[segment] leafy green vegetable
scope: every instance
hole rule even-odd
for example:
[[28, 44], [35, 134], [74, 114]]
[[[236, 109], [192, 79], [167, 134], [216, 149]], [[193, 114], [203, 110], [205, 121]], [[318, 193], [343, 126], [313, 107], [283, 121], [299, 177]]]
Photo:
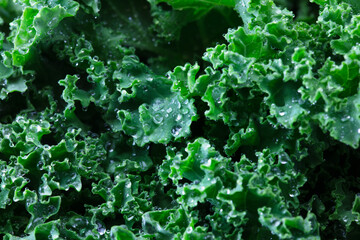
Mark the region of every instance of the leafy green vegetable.
[[306, 0], [296, 1], [274, 0], [135, 0], [131, 1], [97, 0], [0, 0], [0, 214], [0, 236], [5, 239], [224, 239], [360, 239], [360, 190], [359, 186], [360, 98], [359, 90], [360, 76], [360, 4], [352, 0]]

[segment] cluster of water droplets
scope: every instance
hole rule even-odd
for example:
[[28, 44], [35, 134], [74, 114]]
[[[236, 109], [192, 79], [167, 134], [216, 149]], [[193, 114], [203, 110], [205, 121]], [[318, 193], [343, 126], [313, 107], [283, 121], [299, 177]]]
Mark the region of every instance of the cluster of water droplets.
[[183, 127], [186, 123], [186, 121], [190, 121], [189, 118], [190, 109], [189, 108], [189, 100], [185, 99], [182, 103], [176, 96], [171, 97], [173, 98], [167, 99], [155, 99], [150, 108], [153, 113], [152, 116], [152, 121], [159, 127], [163, 126], [168, 124], [173, 126], [171, 129], [171, 133], [173, 137], [177, 137], [182, 133]]

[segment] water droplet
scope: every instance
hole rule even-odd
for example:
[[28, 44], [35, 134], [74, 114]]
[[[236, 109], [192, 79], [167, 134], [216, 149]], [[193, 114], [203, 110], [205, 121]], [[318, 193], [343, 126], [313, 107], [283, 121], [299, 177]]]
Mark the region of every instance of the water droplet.
[[171, 132], [174, 137], [177, 137], [181, 131], [182, 129], [182, 127], [178, 126], [174, 126], [176, 127], [172, 128]]
[[277, 220], [276, 222], [275, 220], [274, 227], [275, 227], [279, 226], [281, 223], [281, 222]]
[[348, 114], [348, 116], [341, 118], [342, 123], [343, 122], [347, 121], [351, 119], [351, 118]]
[[98, 231], [100, 235], [104, 235], [106, 231], [106, 229], [102, 227], [98, 228]]
[[156, 99], [153, 104], [152, 107], [154, 111], [159, 111], [161, 108], [161, 103], [162, 103], [160, 99]]
[[50, 28], [54, 26], [56, 24], [57, 20], [57, 18], [52, 18], [48, 23], [48, 25]]
[[168, 113], [170, 113], [174, 110], [172, 108], [168, 108], [166, 111]]
[[36, 127], [37, 132], [40, 132], [42, 129], [38, 124]]
[[163, 115], [159, 113], [156, 113], [154, 117], [153, 118], [154, 123], [159, 124], [161, 124], [163, 121]]
[[180, 114], [178, 114], [176, 118], [176, 121], [180, 121], [182, 119], [182, 115]]
[[295, 189], [291, 189], [289, 193], [289, 196], [292, 198], [298, 195], [297, 190]]
[[279, 115], [281, 116], [283, 116], [287, 113], [283, 112], [280, 112]]
[[185, 108], [181, 110], [182, 114], [183, 114], [185, 115], [189, 113], [189, 109], [187, 108]]

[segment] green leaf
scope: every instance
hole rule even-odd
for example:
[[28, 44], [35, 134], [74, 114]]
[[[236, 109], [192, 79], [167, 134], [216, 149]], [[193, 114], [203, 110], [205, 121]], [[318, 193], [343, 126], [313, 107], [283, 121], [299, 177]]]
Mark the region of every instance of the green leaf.
[[48, 5], [40, 3], [38, 6], [40, 8], [25, 7], [22, 15], [20, 19], [19, 25], [16, 33], [14, 37], [14, 48], [12, 54], [13, 64], [16, 66], [23, 66], [31, 56], [32, 52], [32, 47], [36, 45], [36, 43], [42, 39], [46, 33], [56, 27], [63, 18], [70, 17], [75, 15], [79, 7], [79, 3], [72, 1], [66, 1], [64, 2], [53, 2]]
[[61, 198], [58, 196], [54, 197], [50, 197], [47, 201], [41, 201], [32, 203], [27, 206], [27, 211], [31, 214], [31, 218], [27, 227], [25, 231], [29, 232], [35, 228], [38, 225], [45, 222], [47, 219], [54, 215], [59, 211], [61, 202]]
[[117, 240], [126, 240], [124, 239], [134, 240], [136, 239], [135, 235], [130, 231], [126, 229], [119, 226], [113, 226], [111, 229], [111, 238]]

